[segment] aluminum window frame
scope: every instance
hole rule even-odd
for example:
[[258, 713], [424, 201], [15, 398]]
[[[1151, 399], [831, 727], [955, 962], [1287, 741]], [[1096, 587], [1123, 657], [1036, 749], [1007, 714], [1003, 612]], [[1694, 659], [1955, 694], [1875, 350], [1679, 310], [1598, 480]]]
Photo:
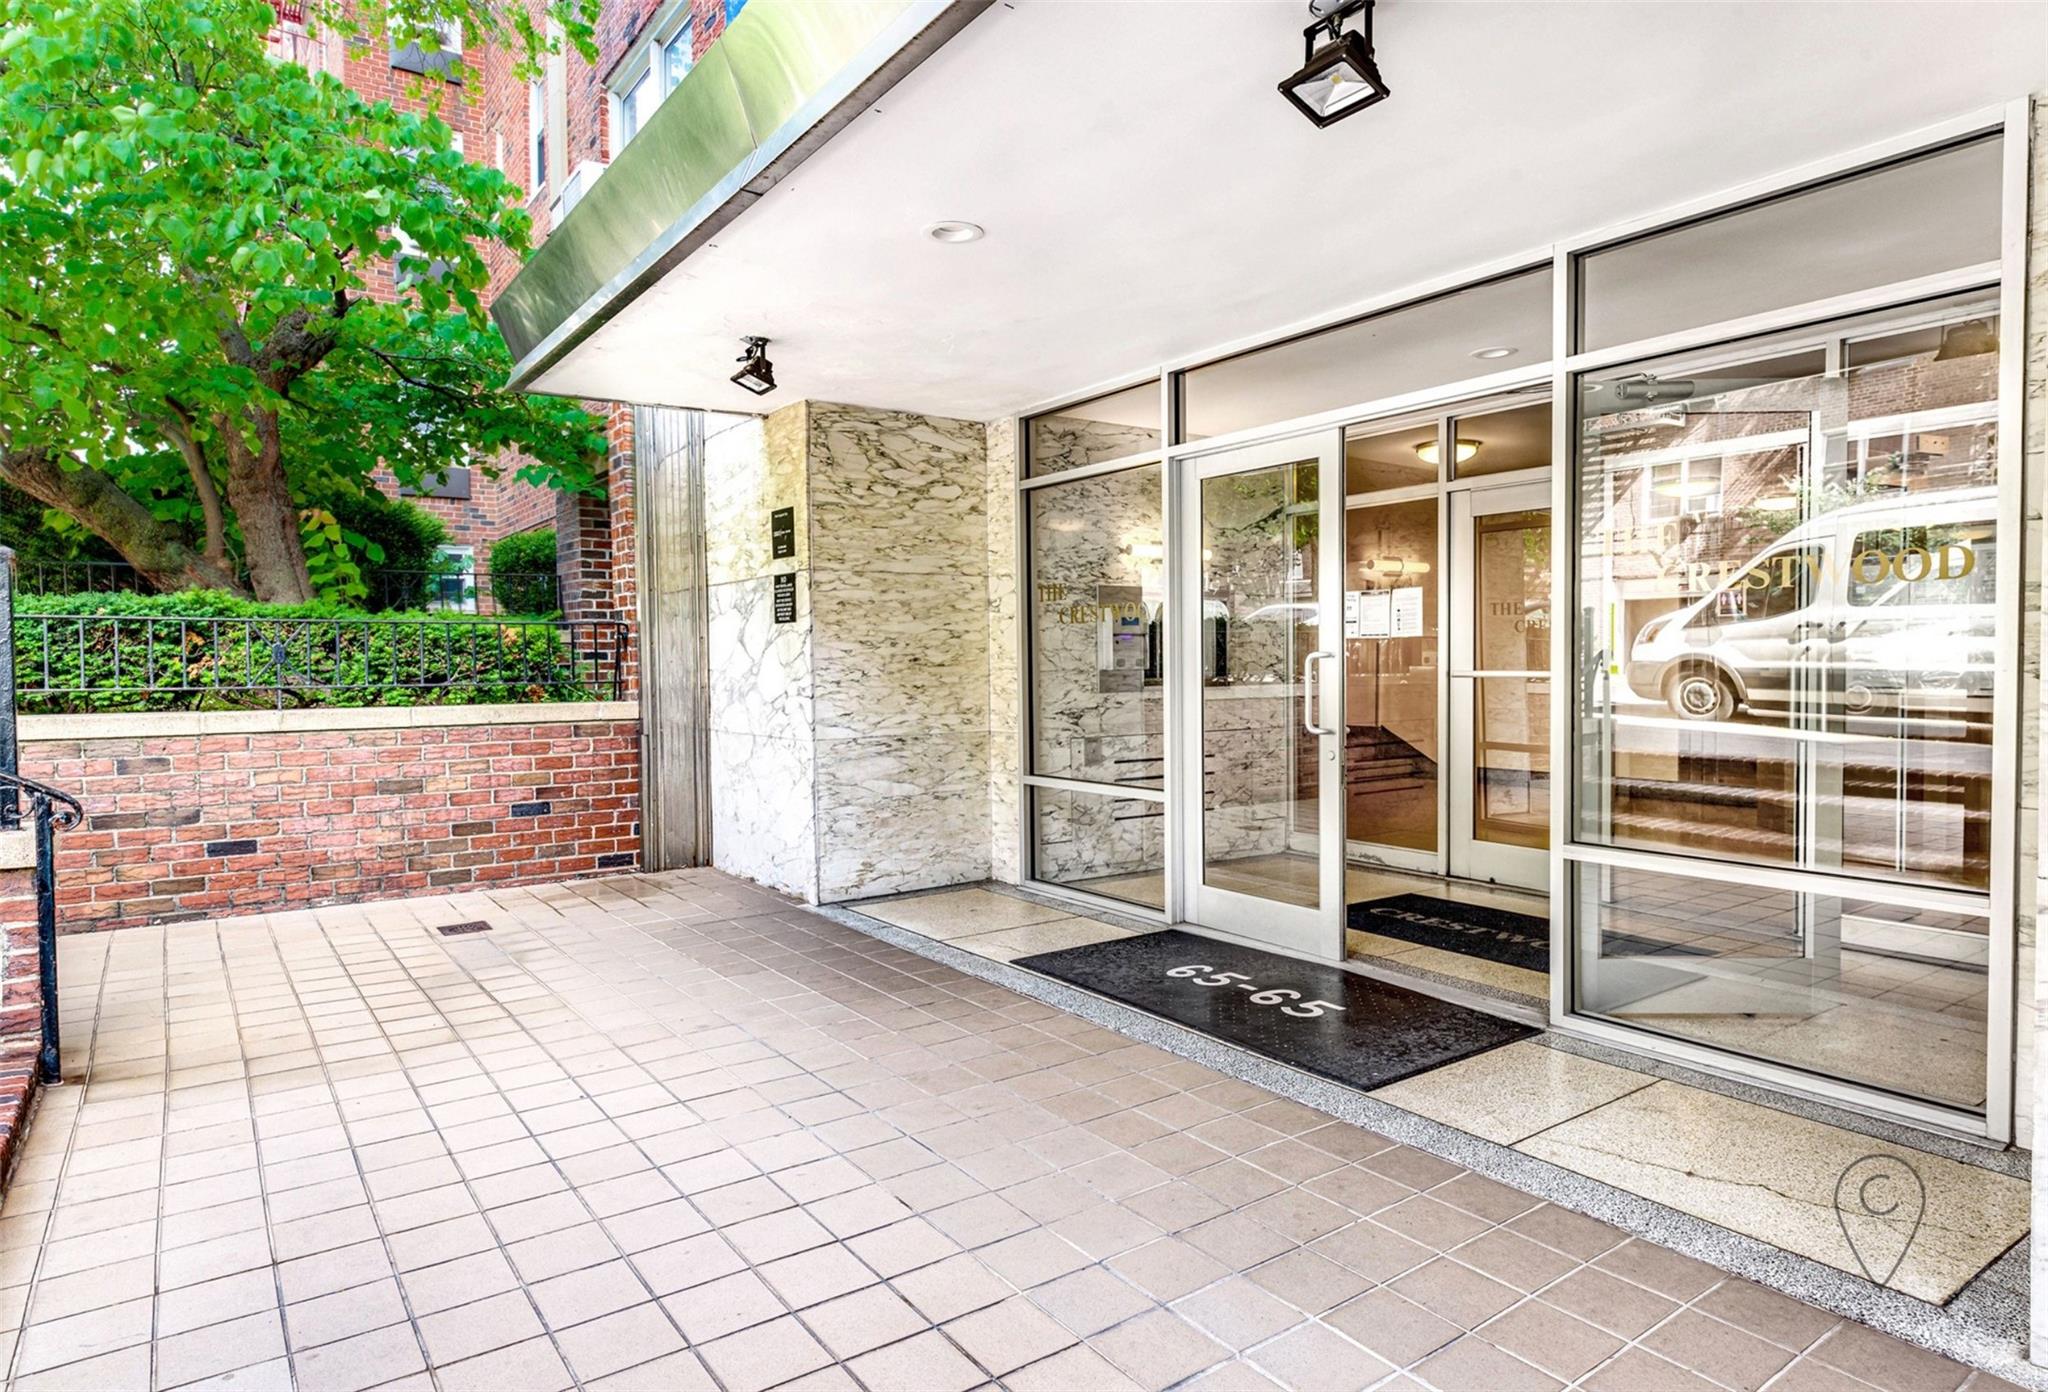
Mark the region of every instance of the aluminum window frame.
[[[2001, 322], [1998, 415], [1999, 529], [2024, 550], [2022, 468], [2026, 302], [2026, 225], [2032, 98], [2019, 97], [1551, 243], [1159, 363], [1157, 367], [1025, 406], [1012, 418], [1014, 559], [1021, 601], [1030, 582], [1028, 494], [1036, 488], [1158, 463], [1168, 614], [1184, 607], [1174, 520], [1186, 477], [1203, 455], [1327, 428], [1366, 425], [1548, 384], [1552, 409], [1553, 595], [1576, 596], [1579, 525], [1576, 508], [1577, 377], [1624, 362], [1742, 342], [1967, 292], [1996, 294]], [[1598, 250], [1995, 134], [2003, 139], [2000, 255], [1996, 261], [1576, 353], [1578, 262]], [[2003, 1146], [2012, 1140], [2019, 840], [2019, 670], [2025, 625], [2022, 558], [2000, 567], [1997, 598], [2000, 650], [1994, 692], [1991, 876], [1987, 894], [1847, 879], [1856, 897], [1990, 914], [1985, 1115], [1902, 1097], [1878, 1088], [1573, 1013], [1571, 959], [1577, 938], [1572, 881], [1575, 865], [1596, 863], [1815, 891], [1834, 881], [1812, 868], [1753, 866], [1573, 844], [1574, 796], [1553, 796], [1549, 885], [1553, 926], [1548, 1026], [1560, 1033], [1979, 1142]], [[1547, 260], [1553, 272], [1550, 359], [1191, 442], [1179, 440], [1181, 373], [1533, 270]], [[1033, 736], [1030, 605], [1019, 602], [1014, 631], [1018, 661], [1017, 779], [1019, 879], [1026, 888], [1076, 907], [1164, 925], [1184, 922], [1182, 820], [1188, 811], [1179, 751], [1187, 725], [1188, 695], [1172, 677], [1176, 656], [1170, 621], [1163, 636], [1165, 787], [1155, 790], [1080, 783], [1030, 773]], [[1032, 786], [1166, 803], [1163, 910], [1037, 880], [1033, 863]], [[1148, 381], [1159, 384], [1161, 448], [1057, 473], [1027, 475], [1030, 419]], [[1555, 625], [1551, 657], [1552, 777], [1572, 771], [1575, 604], [1571, 621]]]
[[[2023, 628], [2022, 563], [2000, 565], [1996, 602], [1999, 648], [1993, 695], [1991, 872], [1985, 893], [1832, 876], [1808, 867], [1772, 867], [1594, 845], [1577, 840], [1575, 655], [1578, 641], [1580, 520], [1577, 510], [1579, 378], [1626, 362], [1721, 347], [1745, 356], [1776, 335], [1812, 331], [1818, 339], [1832, 322], [1898, 307], [1904, 321], [1925, 301], [1971, 292], [1997, 296], [2000, 318], [1997, 479], [1999, 537], [2024, 538], [2022, 441], [2025, 335], [2025, 248], [2031, 99], [2020, 99], [1763, 179], [1656, 215], [1559, 243], [1554, 252], [1553, 515], [1564, 529], [1553, 551], [1553, 594], [1572, 597], [1568, 623], [1558, 625], [1552, 649], [1552, 760], [1574, 783], [1552, 806], [1550, 1029], [1569, 1035], [1993, 1145], [2007, 1145], [2014, 1135], [2018, 852], [2018, 731]], [[1984, 1114], [1906, 1096], [1882, 1088], [1613, 1022], [1577, 1011], [1578, 867], [1604, 865], [1814, 894], [1839, 885], [1858, 898], [1986, 915], [1989, 923]], [[2003, 185], [1999, 260], [1589, 351], [1574, 352], [1581, 306], [1577, 272], [1583, 257], [1608, 246], [1861, 174], [1967, 141], [2002, 136]]]
[[[1180, 918], [1172, 860], [1176, 847], [1171, 809], [1177, 799], [1174, 741], [1171, 616], [1178, 611], [1172, 576], [1173, 544], [1167, 506], [1171, 500], [1165, 450], [1155, 449], [1047, 474], [1030, 475], [1028, 452], [1032, 420], [1164, 377], [1156, 374], [1124, 380], [1121, 384], [1067, 399], [1014, 419], [1012, 487], [1017, 585], [1018, 714], [1016, 747], [1019, 881], [1024, 887], [1082, 909], [1113, 912], [1163, 926]], [[1162, 787], [1146, 788], [1034, 773], [1036, 723], [1032, 613], [1034, 609], [1030, 505], [1034, 491], [1149, 468], [1160, 469], [1160, 520], [1166, 579], [1166, 622], [1161, 633], [1162, 661]], [[1164, 907], [1157, 908], [1043, 879], [1038, 874], [1034, 789], [1060, 791], [1157, 804], [1166, 820], [1162, 875]]]

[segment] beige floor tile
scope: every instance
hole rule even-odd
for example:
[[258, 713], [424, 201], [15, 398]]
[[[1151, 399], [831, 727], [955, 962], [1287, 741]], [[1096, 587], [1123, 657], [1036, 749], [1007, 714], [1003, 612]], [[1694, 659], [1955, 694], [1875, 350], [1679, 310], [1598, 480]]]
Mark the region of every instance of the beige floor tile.
[[1503, 1145], [1510, 1145], [1658, 1081], [1653, 1077], [1523, 1040], [1376, 1090], [1376, 1098]]
[[675, 1358], [686, 1347], [683, 1338], [658, 1307], [650, 1303], [605, 1316], [557, 1333], [556, 1340], [574, 1372], [587, 1386], [630, 1369], [654, 1366], [663, 1360], [672, 1360], [661, 1376], [675, 1376], [678, 1392], [707, 1385], [709, 1380], [695, 1381], [700, 1369], [693, 1369], [688, 1360]]
[[1063, 918], [1068, 912], [982, 889], [964, 889], [889, 901], [863, 901], [853, 907], [863, 914], [941, 940], [951, 940]]
[[443, 1392], [505, 1392], [508, 1388], [522, 1392], [563, 1392], [575, 1382], [550, 1340], [536, 1337], [480, 1356], [436, 1368], [435, 1377]]
[[560, 1276], [531, 1286], [528, 1290], [548, 1327], [557, 1330], [651, 1301], [651, 1293], [624, 1259]]
[[1003, 961], [1131, 936], [1126, 930], [1091, 919], [1070, 916], [1056, 918], [1016, 928], [956, 940], [955, 945], [979, 955]]
[[1076, 1343], [1075, 1335], [1022, 1296], [1017, 1296], [952, 1320], [943, 1326], [945, 1334], [989, 1373], [1000, 1377]]
[[917, 1388], [921, 1392], [965, 1392], [984, 1383], [987, 1377], [938, 1331], [928, 1331], [857, 1357], [847, 1365], [869, 1388]]
[[[1521, 1143], [1520, 1150], [1843, 1270], [1858, 1271], [1835, 1207], [1836, 1182], [1850, 1164], [1874, 1151], [1869, 1137], [1715, 1093], [1663, 1080]], [[1925, 1181], [1925, 1214], [1890, 1285], [1929, 1301], [1945, 1301], [2029, 1229], [2030, 1202], [2026, 1182], [1916, 1151], [1909, 1160]]]
[[356, 1392], [424, 1371], [427, 1365], [416, 1333], [410, 1325], [398, 1325], [293, 1354], [292, 1365], [300, 1392]]
[[1154, 1392], [1183, 1380], [1230, 1356], [1231, 1351], [1170, 1311], [1160, 1310], [1132, 1319], [1090, 1339], [1088, 1344], [1134, 1382]]
[[419, 1335], [435, 1365], [453, 1363], [545, 1332], [525, 1292], [515, 1291], [487, 1298], [418, 1319]]
[[792, 1317], [787, 1316], [698, 1346], [696, 1352], [728, 1392], [759, 1392], [829, 1365], [834, 1360]]
[[[1582, 1374], [1588, 1392], [1715, 1386], [1721, 1392], [1842, 1392], [1851, 1376], [1890, 1392], [1958, 1386], [1968, 1371], [1374, 1134], [888, 946], [712, 871], [683, 871], [270, 916], [170, 935], [87, 935], [62, 944], [73, 1000], [96, 1002], [68, 1048], [89, 1085], [47, 1095], [0, 1222], [0, 1358], [48, 1359], [50, 1330], [81, 1336], [15, 1386], [146, 1387], [151, 1371], [223, 1392], [450, 1389], [853, 1392], [856, 1386], [977, 1389], [996, 1375], [1014, 1392], [1295, 1389], [1547, 1386]], [[1385, 1092], [1416, 1111], [1531, 1148], [1664, 1086], [1525, 1042]], [[884, 916], [1002, 958], [1123, 931], [977, 888], [876, 905]], [[498, 925], [487, 949], [422, 933], [422, 925], [478, 916]], [[1391, 966], [1457, 972], [1463, 959], [1385, 940]], [[1675, 1156], [1701, 1119], [1659, 1114]], [[1356, 893], [1400, 893], [1414, 883], [1358, 872]], [[1911, 994], [1929, 973], [1893, 967], [1886, 988]]]
[[285, 1308], [285, 1326], [293, 1349], [305, 1349], [405, 1321], [409, 1316], [396, 1280], [389, 1278], [289, 1305]]
[[50, 1321], [30, 1324], [24, 1327], [16, 1349], [15, 1370], [21, 1374], [35, 1373], [63, 1364], [92, 1358], [150, 1340], [153, 1301], [146, 1297]]
[[156, 1340], [155, 1353], [157, 1386], [175, 1388], [257, 1364], [270, 1364], [285, 1358], [285, 1335], [276, 1309]]

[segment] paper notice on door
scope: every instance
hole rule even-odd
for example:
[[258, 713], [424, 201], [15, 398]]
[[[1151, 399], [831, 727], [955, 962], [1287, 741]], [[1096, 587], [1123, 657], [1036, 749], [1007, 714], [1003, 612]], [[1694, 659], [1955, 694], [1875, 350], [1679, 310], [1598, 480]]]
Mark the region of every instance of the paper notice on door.
[[1355, 628], [1347, 615], [1347, 637], [1366, 638], [1385, 638], [1390, 633], [1390, 593], [1385, 591], [1354, 592], [1348, 598], [1357, 600], [1357, 614]]
[[1391, 631], [1393, 637], [1419, 637], [1423, 635], [1423, 590], [1419, 587], [1408, 587], [1391, 591]]

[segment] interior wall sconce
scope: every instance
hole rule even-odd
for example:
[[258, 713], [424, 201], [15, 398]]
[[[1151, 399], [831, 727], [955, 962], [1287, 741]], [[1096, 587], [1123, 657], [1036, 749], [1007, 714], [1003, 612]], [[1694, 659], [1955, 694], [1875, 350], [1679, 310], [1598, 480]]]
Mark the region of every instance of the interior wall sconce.
[[764, 349], [770, 341], [767, 337], [750, 336], [744, 339], [743, 351], [738, 359], [742, 367], [729, 380], [759, 397], [776, 389], [773, 366]]
[[[1390, 93], [1375, 63], [1372, 44], [1373, 0], [1310, 0], [1311, 24], [1303, 30], [1305, 58], [1303, 67], [1278, 85], [1281, 94], [1320, 129], [1385, 99]], [[1344, 27], [1353, 18], [1360, 20], [1356, 28]]]

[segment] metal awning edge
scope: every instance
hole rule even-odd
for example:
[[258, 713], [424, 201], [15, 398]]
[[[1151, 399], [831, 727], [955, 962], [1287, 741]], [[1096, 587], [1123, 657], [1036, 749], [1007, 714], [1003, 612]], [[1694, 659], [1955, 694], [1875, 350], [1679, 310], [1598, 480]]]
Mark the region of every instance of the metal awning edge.
[[753, 154], [725, 175], [636, 257], [589, 296], [516, 363], [507, 386], [515, 390], [534, 391], [532, 383], [731, 222], [993, 4], [996, 0], [916, 0], [778, 127], [760, 139]]

